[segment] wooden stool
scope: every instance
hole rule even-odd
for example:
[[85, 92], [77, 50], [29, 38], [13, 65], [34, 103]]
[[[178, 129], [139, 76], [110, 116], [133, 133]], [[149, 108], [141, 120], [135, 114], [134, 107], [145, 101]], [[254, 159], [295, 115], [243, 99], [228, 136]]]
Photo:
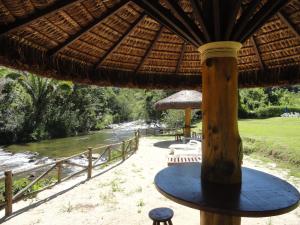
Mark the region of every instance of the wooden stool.
[[160, 225], [160, 222], [163, 222], [164, 225], [173, 225], [171, 219], [173, 217], [174, 213], [172, 209], [163, 207], [161, 208], [157, 208], [153, 209], [149, 212], [149, 216], [153, 221], [153, 225]]

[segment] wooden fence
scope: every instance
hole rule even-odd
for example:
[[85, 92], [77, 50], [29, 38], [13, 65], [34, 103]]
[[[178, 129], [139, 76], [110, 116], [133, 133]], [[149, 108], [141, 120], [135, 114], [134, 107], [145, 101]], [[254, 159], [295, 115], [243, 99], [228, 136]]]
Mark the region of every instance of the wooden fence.
[[[124, 161], [132, 154], [137, 151], [139, 144], [139, 130], [135, 134], [134, 138], [122, 142], [95, 148], [89, 148], [85, 151], [78, 154], [49, 163], [32, 168], [27, 170], [14, 173], [11, 171], [5, 171], [4, 176], [0, 180], [4, 179], [5, 185], [5, 202], [0, 203], [0, 209], [5, 208], [5, 216], [10, 216], [13, 211], [12, 207], [14, 203], [22, 199], [36, 194], [44, 190], [52, 187], [73, 177], [85, 172], [87, 173], [87, 179], [90, 179], [92, 176], [92, 169], [98, 167], [103, 166], [108, 163], [120, 159]], [[45, 171], [29, 183], [26, 187], [14, 194], [13, 191], [13, 177], [20, 176], [31, 173], [30, 172], [43, 170], [41, 169], [47, 169]], [[35, 191], [29, 192], [30, 188], [39, 181], [55, 170], [56, 170], [56, 182], [53, 183], [41, 189]], [[69, 175], [63, 178], [62, 170], [64, 166], [74, 166], [82, 169]], [[84, 156], [87, 160], [87, 165], [82, 165], [69, 160], [80, 156]], [[100, 152], [100, 154], [94, 157], [93, 153]]]

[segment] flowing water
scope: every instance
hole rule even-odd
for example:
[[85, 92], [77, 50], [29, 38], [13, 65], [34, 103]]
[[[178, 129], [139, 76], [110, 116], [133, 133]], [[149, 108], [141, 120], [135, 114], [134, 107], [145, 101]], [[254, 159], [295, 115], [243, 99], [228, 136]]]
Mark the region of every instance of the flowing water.
[[[38, 142], [12, 145], [6, 147], [2, 149], [0, 147], [0, 176], [6, 170], [10, 170], [17, 171], [27, 169], [37, 165], [52, 162], [56, 159], [73, 155], [85, 151], [89, 147], [98, 147], [109, 144], [121, 142], [123, 140], [127, 140], [133, 136], [136, 129], [148, 127], [141, 121], [133, 121], [135, 122], [130, 122], [112, 126], [114, 129], [106, 129], [86, 135], [64, 138], [48, 140]], [[77, 162], [81, 160], [77, 158]], [[84, 159], [82, 163], [85, 164]]]

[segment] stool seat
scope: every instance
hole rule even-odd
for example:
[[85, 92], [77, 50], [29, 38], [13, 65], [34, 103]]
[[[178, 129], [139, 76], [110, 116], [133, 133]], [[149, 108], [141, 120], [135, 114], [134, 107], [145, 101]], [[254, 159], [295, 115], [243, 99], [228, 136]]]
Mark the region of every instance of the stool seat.
[[174, 214], [173, 210], [169, 208], [161, 207], [162, 208], [157, 208], [153, 209], [149, 212], [149, 216], [153, 221], [158, 222], [165, 222], [171, 220]]

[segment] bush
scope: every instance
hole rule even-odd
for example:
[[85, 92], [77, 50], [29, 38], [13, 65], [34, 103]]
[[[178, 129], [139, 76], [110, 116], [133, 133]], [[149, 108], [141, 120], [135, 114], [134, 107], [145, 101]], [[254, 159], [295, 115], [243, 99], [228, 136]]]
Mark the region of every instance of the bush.
[[300, 114], [300, 108], [292, 107], [294, 108], [288, 108], [281, 106], [268, 106], [270, 107], [262, 108], [258, 109], [255, 113], [255, 117], [257, 118], [261, 118], [278, 117], [280, 116], [288, 110], [288, 112], [299, 112]]

